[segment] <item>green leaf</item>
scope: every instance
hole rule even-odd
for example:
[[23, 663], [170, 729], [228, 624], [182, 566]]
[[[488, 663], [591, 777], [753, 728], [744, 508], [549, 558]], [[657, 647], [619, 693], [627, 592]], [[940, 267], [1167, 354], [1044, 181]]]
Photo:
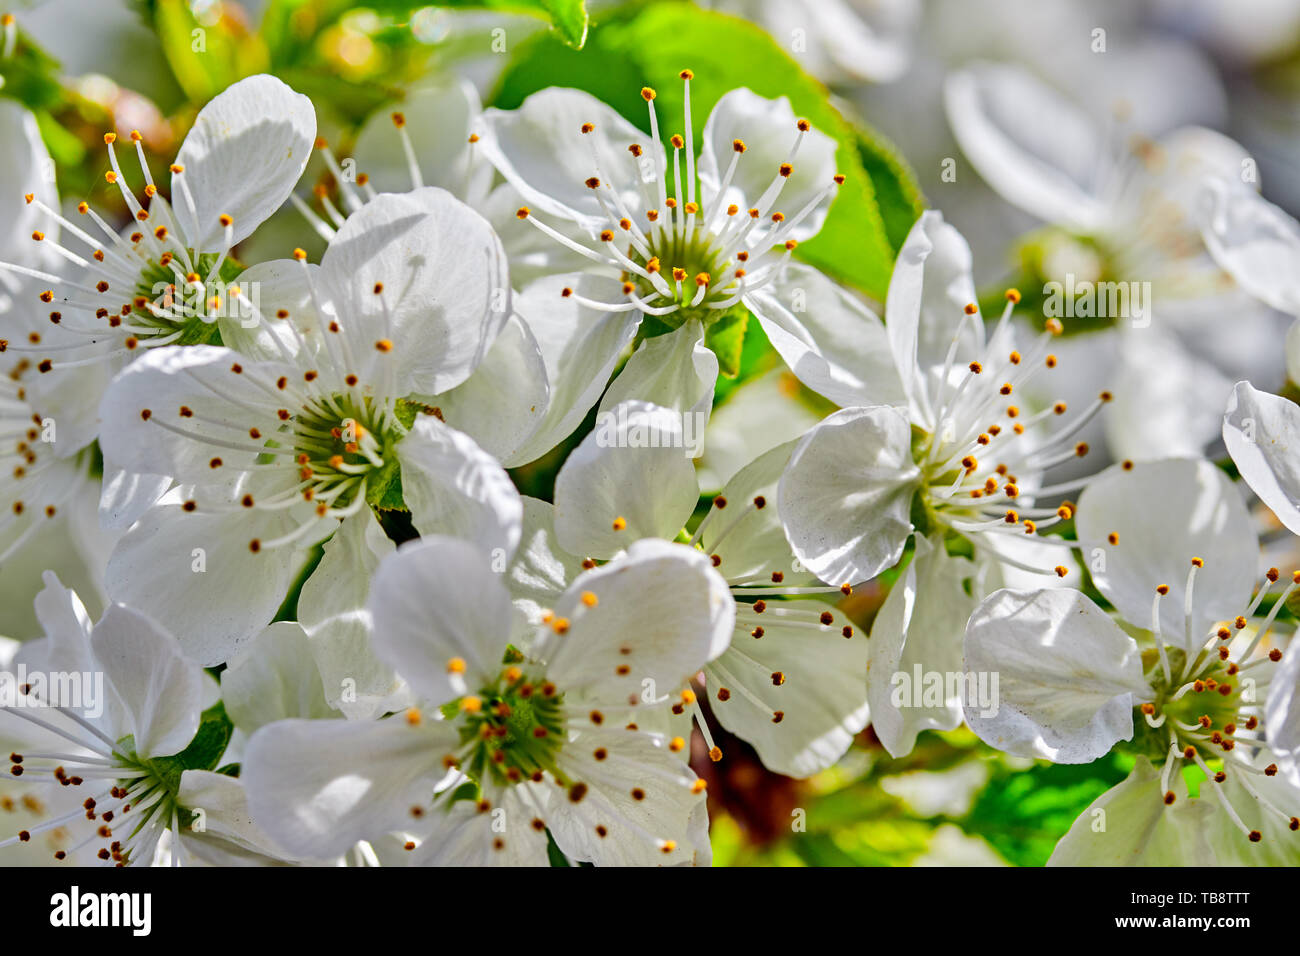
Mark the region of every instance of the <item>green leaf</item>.
[[323, 558], [324, 554], [323, 542], [312, 546], [305, 560], [273, 620], [278, 621], [298, 621], [298, 603], [305, 583], [318, 566]]
[[885, 141], [871, 135], [870, 173], [863, 163], [861, 137], [830, 104], [826, 88], [806, 73], [768, 34], [746, 21], [681, 3], [662, 2], [612, 15], [591, 29], [585, 50], [579, 54], [546, 35], [522, 45], [499, 85], [493, 104], [504, 109], [514, 109], [530, 94], [551, 85], [584, 89], [610, 105], [640, 128], [648, 124], [646, 107], [638, 92], [644, 85], [656, 89], [659, 114], [672, 130], [681, 120], [684, 96], [680, 70], [692, 69], [692, 107], [698, 139], [708, 112], [724, 93], [743, 86], [767, 98], [789, 97], [795, 112], [838, 141], [838, 168], [847, 178], [831, 208], [820, 235], [798, 246], [797, 257], [883, 301], [893, 263], [894, 251], [873, 183], [880, 181], [887, 199], [894, 193], [893, 232], [919, 207], [919, 191], [910, 174]]
[[893, 145], [877, 132], [859, 123], [857, 146], [864, 170], [871, 180], [889, 242], [895, 253], [900, 250], [911, 228], [924, 210], [926, 205], [913, 171]]
[[780, 364], [779, 358], [770, 343], [760, 323], [756, 321], [747, 323], [740, 354], [738, 371], [734, 378], [719, 376], [715, 388], [715, 407], [723, 402], [737, 386], [764, 373]]
[[219, 701], [202, 713], [199, 728], [191, 743], [180, 753], [168, 759], [176, 761], [182, 769], [212, 770], [216, 768], [230, 741], [235, 726], [226, 713], [223, 701]]
[[718, 358], [720, 374], [728, 378], [734, 378], [740, 373], [744, 341], [750, 315], [743, 306], [735, 306], [708, 327], [705, 336], [705, 344]]
[[440, 0], [369, 0], [361, 5], [348, 0], [272, 0], [263, 16], [262, 31], [277, 63], [299, 62], [318, 35], [336, 23], [349, 11], [361, 7], [405, 25], [417, 11], [430, 7], [445, 7], [457, 9], [485, 9], [532, 16], [548, 21], [559, 38], [570, 47], [581, 48], [586, 39], [589, 20], [584, 0]]
[[64, 104], [65, 94], [59, 79], [60, 65], [55, 59], [33, 44], [27, 35], [21, 33], [12, 56], [0, 61], [0, 95], [17, 100], [34, 111], [44, 108], [54, 109]]
[[59, 167], [77, 166], [86, 158], [87, 152], [83, 144], [76, 136], [69, 132], [53, 117], [44, 111], [35, 113], [40, 134], [53, 160]]
[[[233, 734], [234, 725], [226, 713], [223, 701], [219, 701], [202, 713], [198, 730], [188, 746], [177, 755], [139, 759], [139, 763], [147, 768], [174, 797], [179, 791], [181, 777], [186, 770], [213, 770], [217, 768]], [[134, 740], [128, 736], [120, 744], [129, 752], [134, 750]]]
[[407, 511], [403, 498], [400, 466], [395, 455], [385, 460], [384, 464], [372, 473], [366, 489], [366, 500], [370, 506], [380, 511]]
[[1089, 764], [1069, 765], [1040, 763], [1027, 770], [1004, 764], [993, 774], [969, 813], [957, 822], [967, 832], [985, 838], [1008, 862], [1023, 866], [1040, 866], [1045, 863], [1058, 841], [1090, 803], [1128, 774], [1122, 757], [1113, 754]]
[[196, 104], [205, 103], [237, 80], [268, 70], [269, 57], [265, 44], [259, 36], [247, 33], [234, 18], [222, 17], [214, 25], [199, 24], [186, 0], [156, 0], [153, 9], [153, 19], [165, 57], [178, 83], [190, 101]]
[[452, 7], [482, 7], [537, 16], [549, 20], [554, 30], [565, 44], [576, 49], [582, 48], [586, 42], [589, 22], [584, 0], [445, 0], [441, 5]]

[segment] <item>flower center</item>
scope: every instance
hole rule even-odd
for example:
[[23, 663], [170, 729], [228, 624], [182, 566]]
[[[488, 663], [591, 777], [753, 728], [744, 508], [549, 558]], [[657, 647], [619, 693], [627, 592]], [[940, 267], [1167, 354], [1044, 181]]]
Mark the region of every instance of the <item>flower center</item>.
[[[149, 862], [162, 830], [191, 826], [195, 814], [180, 803], [181, 777], [187, 769], [215, 769], [234, 729], [220, 704], [205, 712], [197, 735], [183, 751], [172, 756], [146, 758], [138, 756], [134, 739], [129, 735], [114, 742], [74, 711], [41, 698], [29, 685], [23, 689], [24, 706], [6, 708], [7, 712], [52, 732], [75, 747], [9, 753], [10, 776], [25, 781], [76, 788], [87, 796], [78, 809], [46, 820], [0, 842], [0, 847], [30, 842], [35, 834], [49, 833], [58, 849], [52, 854], [58, 862], [97, 844], [96, 857], [119, 866]], [[61, 726], [46, 722], [52, 712], [70, 718]], [[42, 718], [27, 713], [32, 707], [41, 710]]]
[[[691, 70], [680, 73], [685, 89], [684, 134], [670, 136], [671, 160], [660, 136], [655, 90], [647, 87], [640, 92], [648, 107], [652, 147], [648, 152], [640, 143], [628, 144], [639, 201], [629, 200], [630, 193], [616, 189], [602, 176], [619, 176], [619, 170], [602, 170], [593, 141], [593, 175], [583, 181], [596, 197], [603, 213], [595, 249], [576, 241], [538, 220], [526, 206], [519, 209], [516, 215], [575, 252], [622, 273], [624, 302], [595, 303], [566, 288], [562, 294], [601, 311], [637, 311], [660, 318], [670, 330], [695, 317], [707, 326], [721, 319], [724, 312], [777, 277], [798, 245], [792, 235], [797, 226], [843, 185], [844, 177], [838, 174], [816, 195], [789, 216], [778, 208], [783, 189], [791, 176], [800, 146], [812, 127], [808, 120], [797, 120], [795, 138], [786, 160], [774, 170], [772, 182], [747, 210], [734, 203], [723, 205], [747, 146], [741, 139], [734, 140], [732, 155], [717, 192], [715, 208], [705, 208], [699, 196], [690, 102]], [[578, 132], [585, 137], [596, 131], [594, 123], [583, 123]]]
[[332, 395], [324, 394], [311, 398], [293, 418], [291, 425], [295, 458], [304, 487], [303, 498], [316, 503], [318, 511], [348, 507], [367, 487], [369, 480], [396, 467], [396, 456], [389, 453], [396, 429], [390, 425], [388, 431], [381, 431], [377, 415], [369, 400], [345, 393]]
[[463, 745], [469, 748], [460, 769], [479, 781], [491, 780], [501, 785], [519, 782], [526, 778], [539, 779], [542, 773], [549, 773], [562, 783], [565, 779], [556, 766], [555, 758], [566, 737], [562, 694], [551, 682], [534, 677], [513, 664], [502, 671], [496, 682], [450, 705], [459, 711], [459, 729]]
[[[1262, 839], [1261, 831], [1246, 826], [1221, 787], [1231, 773], [1236, 781], [1268, 813], [1277, 815], [1291, 830], [1300, 830], [1300, 821], [1269, 802], [1251, 783], [1251, 777], [1276, 775], [1278, 766], [1273, 762], [1260, 770], [1250, 754], [1267, 750], [1263, 727], [1265, 690], [1271, 670], [1282, 659], [1282, 651], [1275, 647], [1266, 654], [1256, 654], [1289, 596], [1300, 586], [1298, 571], [1251, 637], [1249, 623], [1280, 574], [1273, 568], [1245, 614], [1212, 629], [1193, 653], [1166, 643], [1160, 627], [1160, 605], [1170, 588], [1160, 584], [1153, 599], [1151, 636], [1154, 646], [1143, 651], [1143, 662], [1154, 699], [1139, 704], [1130, 748], [1163, 763], [1162, 790], [1167, 806], [1177, 799], [1170, 785], [1172, 774], [1185, 764], [1199, 767], [1234, 825], [1254, 843]], [[1196, 575], [1205, 562], [1195, 556], [1188, 575], [1184, 607], [1189, 647], [1193, 647], [1190, 620]], [[1236, 753], [1238, 742], [1247, 753]]]
[[[1009, 320], [1021, 293], [1009, 288], [1005, 310], [976, 358], [961, 371], [956, 357], [969, 330], [966, 323], [982, 323], [977, 305], [968, 305], [954, 335], [944, 363], [922, 391], [914, 415], [912, 455], [922, 475], [912, 509], [912, 525], [925, 534], [940, 527], [969, 538], [976, 534], [1033, 535], [1073, 517], [1073, 504], [1058, 497], [1087, 483], [1089, 475], [1049, 485], [1040, 484], [1040, 477], [1050, 469], [1089, 454], [1089, 444], [1074, 439], [1113, 397], [1103, 390], [1081, 413], [1067, 417], [1068, 405], [1061, 400], [1029, 414], [1019, 405], [1018, 394], [1044, 370], [1056, 370], [1060, 361], [1050, 350], [1051, 339], [1064, 331], [1060, 322], [1053, 319], [1026, 354], [1010, 348]], [[1051, 569], [1022, 565], [1006, 556], [1001, 559], [1038, 573], [1069, 574], [1064, 564]], [[1073, 548], [1080, 545], [1057, 536], [1042, 539]], [[1042, 499], [1055, 497], [1059, 503], [1042, 505]]]
[[[112, 132], [103, 136], [112, 169], [104, 175], [109, 186], [117, 186], [138, 227], [124, 237], [84, 201], [76, 209], [86, 221], [85, 229], [30, 193], [24, 198], [62, 229], [58, 240], [37, 229], [30, 239], [77, 268], [61, 275], [13, 263], [0, 262], [1, 269], [50, 284], [38, 297], [43, 304], [55, 306], [48, 318], [64, 332], [57, 343], [44, 344], [39, 333], [32, 333], [24, 346], [0, 341], [0, 350], [43, 354], [36, 365], [40, 373], [98, 363], [146, 347], [174, 344], [221, 344], [216, 319], [223, 314], [243, 318], [248, 304], [232, 286], [227, 295], [227, 281], [238, 268], [227, 259], [234, 235], [232, 217], [223, 214], [218, 218], [226, 236], [223, 250], [215, 253], [187, 247], [174, 209], [159, 195], [149, 168], [139, 132], [130, 134], [145, 182], [142, 201], [125, 182], [114, 147], [117, 137]], [[173, 184], [181, 195], [174, 196], [193, 222], [196, 212], [181, 165], [172, 164]]]

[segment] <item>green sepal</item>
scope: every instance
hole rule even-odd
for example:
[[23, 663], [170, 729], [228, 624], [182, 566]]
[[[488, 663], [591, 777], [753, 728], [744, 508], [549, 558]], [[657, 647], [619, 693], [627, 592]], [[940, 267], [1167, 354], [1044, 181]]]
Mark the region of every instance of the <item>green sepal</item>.
[[750, 314], [744, 306], [739, 304], [729, 309], [716, 321], [707, 327], [704, 343], [717, 357], [719, 364], [719, 373], [728, 378], [735, 378], [740, 372], [744, 340]]
[[[136, 757], [134, 762], [146, 770], [174, 797], [179, 793], [181, 778], [185, 770], [213, 770], [217, 768], [233, 734], [234, 726], [226, 712], [223, 702], [219, 701], [202, 713], [198, 730], [188, 746], [175, 755], [150, 758]], [[126, 753], [133, 753], [135, 748], [133, 737], [129, 736], [119, 741], [119, 749]]]

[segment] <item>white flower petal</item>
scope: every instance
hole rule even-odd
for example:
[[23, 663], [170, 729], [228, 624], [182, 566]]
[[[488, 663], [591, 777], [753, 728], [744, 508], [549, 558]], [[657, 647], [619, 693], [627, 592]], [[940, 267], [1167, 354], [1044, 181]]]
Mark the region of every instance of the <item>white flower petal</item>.
[[779, 487], [779, 511], [791, 545], [802, 564], [830, 583], [853, 583], [867, 580], [899, 561], [911, 529], [910, 512], [913, 495], [918, 488], [919, 472], [911, 458], [911, 424], [892, 406], [844, 409], [831, 415], [806, 435], [796, 448]]
[[1255, 389], [1248, 381], [1236, 384], [1229, 398], [1221, 432], [1228, 451], [1244, 480], [1292, 533], [1300, 534], [1300, 407], [1288, 399]]
[[870, 309], [815, 268], [792, 262], [772, 284], [748, 295], [744, 301], [761, 324], [768, 339], [798, 379], [813, 390], [840, 406], [887, 404], [900, 405], [906, 402], [900, 377], [891, 357], [884, 326]]
[[[582, 731], [562, 748], [557, 758], [564, 773], [576, 783], [564, 794], [553, 794], [546, 821], [559, 848], [572, 859], [610, 866], [655, 866], [691, 862], [695, 849], [690, 837], [696, 806], [704, 802], [703, 791], [693, 792], [694, 773], [668, 750], [661, 739], [648, 734], [618, 730]], [[643, 793], [642, 800], [633, 796], [633, 789]]]
[[549, 867], [547, 830], [544, 821], [536, 809], [525, 800], [520, 791], [531, 784], [522, 784], [505, 789], [497, 806], [482, 811], [474, 800], [458, 800], [445, 810], [434, 810], [431, 814], [433, 825], [416, 850], [410, 854], [410, 866], [483, 867], [487, 866], [534, 867]]
[[[1075, 519], [1080, 539], [1103, 552], [1092, 557], [1090, 568], [1095, 585], [1130, 623], [1149, 629], [1157, 585], [1168, 585], [1169, 593], [1160, 599], [1160, 624], [1164, 638], [1176, 644], [1183, 643], [1185, 631], [1183, 611], [1187, 576], [1193, 557], [1201, 557], [1205, 566], [1196, 573], [1191, 640], [1198, 648], [1210, 623], [1233, 618], [1244, 611], [1257, 579], [1258, 541], [1239, 491], [1220, 469], [1205, 461], [1168, 460], [1135, 464], [1130, 471], [1118, 465], [1099, 475], [1080, 495]], [[1107, 544], [1110, 533], [1118, 533], [1118, 545]]]
[[[100, 440], [107, 456], [117, 467], [146, 476], [168, 476], [178, 481], [231, 492], [258, 456], [255, 451], [222, 450], [223, 468], [210, 467], [215, 447], [191, 435], [214, 435], [230, 441], [230, 430], [208, 424], [212, 418], [258, 429], [264, 434], [274, 434], [280, 425], [272, 405], [254, 412], [243, 399], [265, 402], [262, 392], [231, 369], [242, 362], [238, 352], [215, 346], [171, 346], [148, 351], [124, 370], [105, 393], [99, 410], [102, 421]], [[256, 371], [273, 379], [280, 371], [280, 366], [264, 365]]]
[[1104, 793], [1084, 811], [1057, 845], [1048, 862], [1049, 866], [1205, 866], [1215, 863], [1214, 852], [1207, 837], [1207, 825], [1214, 812], [1206, 799], [1187, 799], [1187, 789], [1179, 773], [1172, 774], [1171, 782], [1176, 801], [1170, 807], [1164, 803], [1159, 771], [1141, 755], [1129, 777]]
[[1277, 309], [1295, 315], [1300, 314], [1300, 226], [1293, 217], [1238, 181], [1214, 178], [1206, 184], [1211, 209], [1202, 223], [1202, 237], [1212, 256], [1249, 293]]
[[[705, 554], [683, 545], [650, 539], [635, 542], [624, 557], [580, 575], [555, 604], [555, 615], [570, 622], [566, 633], [553, 635], [546, 653], [548, 677], [565, 692], [578, 691], [591, 702], [622, 706], [648, 692], [654, 701], [682, 686], [682, 682], [725, 649], [731, 637], [735, 611], [731, 594]], [[594, 595], [598, 603], [588, 607], [585, 594]]]
[[[763, 622], [762, 638], [753, 638], [750, 626], [737, 624], [729, 649], [705, 669], [712, 713], [725, 728], [753, 745], [767, 769], [802, 779], [830, 766], [848, 750], [854, 736], [868, 723], [866, 672], [868, 651], [866, 635], [855, 630], [846, 640], [839, 626], [813, 630], [775, 618]], [[724, 702], [716, 692], [723, 686], [731, 692]], [[809, 605], [797, 602], [780, 606], [803, 608]]]
[[725, 401], [714, 410], [706, 430], [705, 451], [698, 463], [697, 471], [702, 489], [710, 490], [722, 487], [745, 466], [777, 446], [798, 439], [820, 420], [820, 416], [802, 396], [798, 379], [785, 368], [775, 368], [765, 373], [746, 379], [728, 393]]
[[1139, 156], [1129, 162], [1138, 169], [1137, 174], [1123, 184], [1115, 200], [1122, 210], [1127, 203], [1131, 215], [1141, 216], [1158, 204], [1164, 217], [1164, 241], [1184, 240], [1194, 254], [1199, 254], [1203, 233], [1198, 226], [1207, 214], [1206, 184], [1228, 180], [1237, 182], [1244, 190], [1243, 174], [1255, 165], [1252, 157], [1239, 143], [1223, 134], [1202, 126], [1190, 125], [1170, 131], [1159, 139], [1155, 155], [1157, 162], [1151, 166]]
[[924, 391], [929, 373], [937, 368], [940, 373], [955, 338], [959, 343], [955, 358], [956, 365], [967, 364], [984, 346], [983, 324], [965, 313], [966, 306], [978, 302], [971, 272], [972, 256], [964, 237], [936, 211], [925, 211], [917, 220], [900, 250], [891, 278], [886, 303], [886, 332], [905, 397], [911, 402], [913, 419], [926, 422], [931, 412]]
[[602, 399], [598, 412], [605, 414], [624, 401], [637, 400], [674, 410], [682, 416], [683, 432], [689, 421], [691, 434], [683, 436], [694, 457], [703, 451], [703, 431], [710, 415], [719, 369], [717, 357], [704, 343], [705, 331], [699, 320], [691, 319], [673, 332], [645, 340], [629, 359]]
[[55, 167], [41, 136], [35, 116], [14, 99], [5, 99], [0, 104], [0, 168], [3, 172], [3, 187], [0, 191], [0, 220], [6, 223], [6, 233], [0, 259], [41, 268], [54, 263], [42, 261], [39, 252], [45, 251], [27, 238], [38, 228], [50, 239], [56, 239], [59, 233], [58, 224], [50, 221], [38, 207], [26, 201], [25, 196], [31, 193], [49, 208], [59, 210], [59, 201], [55, 181]]
[[290, 258], [257, 263], [240, 273], [235, 283], [254, 309], [247, 309], [240, 303], [228, 310], [234, 314], [219, 316], [218, 321], [223, 345], [251, 359], [273, 362], [286, 362], [286, 356], [297, 356], [304, 341], [316, 356], [324, 349], [324, 325], [313, 300], [313, 287], [321, 282], [320, 266], [308, 263], [304, 271], [303, 264]]
[[237, 513], [185, 512], [178, 501], [165, 501], [151, 508], [116, 545], [105, 573], [107, 589], [114, 599], [148, 614], [174, 635], [189, 658], [206, 667], [227, 661], [270, 622], [288, 591], [296, 570], [291, 554], [271, 551], [250, 552], [249, 541], [285, 535], [295, 526], [283, 511], [272, 514], [242, 509]]
[[[441, 80], [430, 85], [409, 90], [400, 105], [405, 131], [412, 145], [424, 185], [444, 188], [467, 200], [485, 173], [490, 176], [490, 166], [482, 162], [471, 173], [469, 136], [474, 133], [481, 110], [480, 98], [474, 86], [466, 80]], [[378, 192], [406, 192], [414, 187], [401, 137], [394, 123], [391, 109], [385, 107], [369, 117], [358, 134], [353, 154], [357, 172], [366, 174]]]
[[797, 442], [791, 441], [771, 449], [740, 469], [722, 489], [721, 496], [727, 503], [725, 509], [714, 515], [699, 538], [699, 543], [706, 554], [720, 556], [719, 571], [731, 584], [769, 583], [773, 572], [781, 572], [783, 586], [817, 586], [821, 581], [800, 566], [786, 537], [776, 504], [780, 479]]
[[[372, 577], [383, 559], [396, 549], [368, 507], [360, 512], [346, 519], [324, 546], [323, 558], [303, 585], [298, 604], [298, 618], [309, 639], [308, 646], [327, 703], [351, 719], [372, 719], [408, 705], [410, 696], [408, 688], [390, 666], [376, 657], [372, 640], [372, 621], [367, 605]], [[289, 712], [285, 717], [316, 716]]]
[[283, 851], [253, 822], [244, 785], [239, 779], [220, 773], [202, 770], [185, 770], [181, 776], [178, 791], [178, 800], [183, 807], [201, 809], [204, 814], [202, 831], [186, 828], [176, 835], [182, 843], [185, 852], [210, 865], [219, 866], [262, 866], [285, 861]]
[[[961, 722], [962, 699], [949, 695], [949, 675], [961, 673], [961, 634], [981, 588], [973, 565], [968, 559], [949, 557], [941, 544], [917, 535], [915, 556], [903, 576], [894, 586], [872, 625], [867, 668], [867, 691], [874, 731], [889, 752], [897, 758], [911, 752], [918, 734], [925, 729], [951, 730]], [[937, 680], [942, 682], [941, 693], [926, 687]]]
[[[1222, 866], [1250, 866], [1293, 867], [1297, 864], [1296, 835], [1290, 825], [1290, 819], [1300, 815], [1300, 791], [1293, 782], [1280, 774], [1272, 777], [1256, 774], [1250, 774], [1248, 790], [1243, 784], [1247, 771], [1234, 772], [1229, 766], [1227, 779], [1222, 785], [1222, 796], [1233, 809], [1248, 831], [1260, 831], [1260, 842], [1251, 841], [1226, 812], [1218, 800], [1209, 801], [1215, 810], [1206, 828], [1208, 840], [1215, 853], [1215, 864]], [[1256, 770], [1262, 769], [1264, 758], [1254, 760]]]
[[527, 286], [516, 299], [517, 310], [532, 332], [541, 351], [550, 387], [550, 402], [543, 419], [525, 445], [515, 453], [512, 464], [531, 462], [552, 449], [573, 432], [602, 394], [621, 356], [633, 341], [640, 321], [639, 314], [626, 312], [602, 313], [577, 304], [572, 297], [561, 297], [561, 290], [567, 287], [594, 301], [616, 302], [620, 294], [618, 282], [594, 276], [564, 274], [541, 279]]
[[[623, 200], [632, 208], [640, 208], [641, 200], [636, 185], [643, 169], [663, 169], [663, 149], [605, 103], [580, 90], [551, 87], [530, 95], [515, 111], [486, 110], [483, 117], [485, 132], [480, 144], [486, 157], [535, 210], [578, 222], [594, 231], [606, 218], [595, 191], [586, 185], [587, 178], [597, 177], [624, 191]], [[641, 144], [646, 153], [639, 162], [627, 152], [631, 144]], [[594, 124], [594, 130], [584, 135], [581, 131], [585, 124]]]
[[[799, 136], [796, 116], [787, 98], [765, 99], [744, 87], [726, 92], [715, 105], [704, 127], [698, 168], [703, 209], [707, 215], [720, 207], [734, 204], [744, 211], [752, 208], [777, 178], [785, 178], [781, 191], [771, 208], [791, 218], [816, 200], [817, 207], [795, 227], [792, 235], [797, 241], [813, 237], [821, 228], [835, 192], [828, 190], [836, 173], [836, 141], [816, 128], [805, 132], [788, 177], [780, 177], [778, 170], [789, 160], [791, 148]], [[737, 139], [746, 145], [727, 190], [719, 196], [723, 178], [736, 153], [733, 144]]]
[[90, 670], [90, 648], [91, 622], [84, 606], [76, 593], [63, 585], [53, 571], [46, 570], [42, 575], [44, 586], [34, 599], [35, 612], [44, 637], [42, 655], [46, 667], [53, 670], [82, 671]]
[[1272, 675], [1268, 689], [1263, 722], [1269, 747], [1276, 758], [1283, 775], [1294, 786], [1300, 788], [1300, 644], [1293, 637], [1279, 665]]
[[396, 447], [401, 466], [402, 492], [416, 528], [423, 534], [452, 534], [472, 541], [489, 553], [499, 551], [506, 561], [513, 554], [521, 534], [522, 505], [512, 482], [499, 463], [464, 434], [445, 425], [432, 416], [421, 415], [416, 420], [410, 432]]
[[1286, 365], [1287, 374], [1291, 381], [1300, 383], [1300, 318], [1297, 318], [1288, 329], [1285, 341]]
[[964, 153], [991, 187], [1009, 202], [1040, 218], [1087, 234], [1101, 223], [1105, 211], [1090, 190], [1094, 164], [1102, 153], [1100, 138], [1090, 119], [1070, 102], [1020, 68], [1004, 64], [974, 63], [949, 75], [945, 83], [945, 106], [951, 128]]
[[282, 621], [270, 625], [241, 652], [220, 675], [221, 695], [227, 712], [237, 728], [247, 734], [277, 720], [293, 718], [329, 718], [337, 716], [326, 700], [319, 671], [312, 656], [311, 642], [298, 622]]
[[147, 475], [124, 469], [106, 457], [99, 504], [99, 519], [103, 528], [112, 530], [128, 528], [162, 497], [173, 483], [169, 475]]
[[675, 411], [641, 402], [628, 401], [597, 419], [597, 426], [567, 458], [555, 481], [555, 523], [558, 543], [571, 554], [604, 559], [612, 557], [640, 538], [675, 538], [694, 511], [699, 493], [693, 465], [684, 441], [682, 417]]
[[1080, 591], [1061, 589], [1031, 591], [999, 590], [983, 601], [971, 616], [965, 638], [965, 671], [979, 675], [998, 675], [996, 701], [965, 701], [966, 722], [987, 743], [1013, 755], [1046, 758], [1058, 763], [1088, 763], [1106, 754], [1116, 742], [1133, 738], [1133, 706], [1149, 694], [1137, 643]]
[[106, 679], [125, 709], [125, 725], [118, 731], [133, 734], [135, 752], [145, 758], [177, 754], [189, 744], [198, 730], [200, 719], [203, 673], [199, 666], [185, 658], [174, 637], [144, 615], [121, 605], [112, 605], [95, 626], [91, 639], [92, 651]]
[[176, 215], [189, 247], [203, 252], [226, 249], [225, 230], [218, 219], [225, 214], [233, 217], [232, 245], [245, 239], [281, 206], [302, 176], [316, 136], [316, 116], [310, 100], [270, 75], [255, 75], [235, 83], [209, 102], [199, 113], [175, 160], [184, 172], [173, 173], [172, 190]]
[[435, 785], [446, 774], [441, 761], [457, 747], [457, 733], [446, 722], [425, 720], [416, 726], [400, 718], [376, 721], [302, 720], [279, 721], [261, 728], [249, 740], [241, 770], [254, 822], [289, 852], [308, 858], [323, 859], [341, 855], [359, 840], [376, 837], [411, 824], [413, 807], [427, 808]]
[[433, 704], [440, 705], [496, 682], [511, 633], [511, 602], [503, 581], [504, 566], [496, 567], [489, 556], [469, 542], [442, 536], [429, 536], [407, 543], [383, 559], [372, 583], [369, 610], [373, 619], [375, 652]]
[[554, 525], [554, 507], [551, 503], [523, 495], [523, 534], [520, 546], [507, 574], [507, 584], [517, 607], [521, 609], [533, 625], [540, 624], [542, 611], [553, 607], [558, 597], [582, 571], [581, 560], [560, 547], [556, 541]]
[[546, 368], [539, 346], [526, 324], [513, 314], [475, 372], [461, 385], [428, 400], [441, 410], [444, 421], [473, 437], [479, 446], [508, 467], [524, 463], [514, 457], [543, 423], [548, 409], [550, 389]]
[[[380, 194], [348, 218], [331, 241], [320, 263], [321, 288], [340, 322], [358, 367], [350, 369], [365, 383], [377, 386], [392, 379], [392, 394], [439, 394], [465, 381], [483, 359], [511, 314], [510, 289], [506, 258], [499, 239], [482, 216], [444, 190], [428, 187], [405, 194]], [[376, 343], [385, 339], [392, 343], [390, 351], [380, 351]]]
[[1114, 401], [1106, 417], [1106, 436], [1115, 456], [1137, 460], [1199, 456], [1221, 430], [1221, 413], [1233, 384], [1214, 364], [1191, 353], [1176, 336], [1159, 327], [1121, 330], [1118, 369], [1112, 372]]
[[891, 83], [905, 73], [912, 59], [912, 49], [921, 16], [920, 0], [792, 0], [788, 2], [769, 2], [765, 0], [713, 0], [714, 7], [761, 24], [772, 37], [800, 37], [805, 42], [796, 49], [796, 57], [805, 70], [827, 83], [862, 82]]

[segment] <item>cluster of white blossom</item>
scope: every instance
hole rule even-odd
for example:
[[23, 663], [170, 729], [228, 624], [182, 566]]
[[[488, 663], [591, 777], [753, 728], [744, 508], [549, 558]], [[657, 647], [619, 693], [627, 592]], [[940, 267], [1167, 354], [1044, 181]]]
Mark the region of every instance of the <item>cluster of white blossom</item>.
[[[1248, 323], [1300, 382], [1300, 325], [1276, 335], [1278, 314], [1300, 316], [1300, 227], [1242, 176], [1244, 148], [1199, 126], [1118, 146], [1081, 111], [1016, 66], [977, 62], [947, 75], [943, 101], [962, 152], [995, 191], [1049, 225], [1053, 243], [1107, 250], [1104, 271], [1158, 287], [1089, 361], [1061, 315], [1014, 289], [986, 316], [967, 239], [936, 210], [923, 211], [901, 243], [882, 310], [796, 253], [821, 230], [843, 184], [836, 139], [778, 100], [738, 87], [722, 94], [697, 131], [690, 68], [679, 72], [684, 115], [667, 115], [648, 86], [640, 123], [584, 91], [547, 87], [510, 110], [483, 107], [469, 82], [440, 79], [373, 117], [341, 157], [318, 134], [314, 103], [270, 74], [238, 80], [203, 107], [168, 168], [131, 129], [104, 133], [106, 174], [130, 220], [59, 195], [35, 117], [1, 100], [0, 555], [7, 618], [34, 616], [34, 630], [0, 644], [1, 795], [36, 809], [0, 850], [80, 864], [707, 865], [711, 859], [705, 776], [719, 728], [751, 745], [768, 771], [804, 779], [837, 764], [866, 727], [894, 758], [911, 753], [921, 732], [962, 726], [1008, 755], [1084, 764], [1119, 750], [1134, 757], [1132, 775], [1097, 799], [1108, 827], [1086, 812], [1056, 847], [1053, 863], [1294, 864], [1300, 856], [1300, 646], [1292, 650], [1300, 572], [1271, 566], [1262, 536], [1290, 557], [1300, 528], [1300, 409], [1277, 380], [1242, 375], [1209, 326]], [[712, 336], [743, 314], [784, 362], [781, 382], [815, 396], [822, 415], [797, 425], [752, 384], [713, 415], [720, 368]], [[295, 217], [325, 252], [246, 262], [240, 246], [273, 217]], [[561, 455], [550, 501], [520, 493], [515, 469]], [[861, 73], [832, 23], [816, 41], [828, 74]], [[905, 48], [867, 30], [879, 79], [906, 68]], [[939, 693], [899, 693], [912, 675], [938, 676]], [[1114, 379], [1081, 389], [1076, 360]], [[867, 619], [854, 602], [867, 591], [881, 598]], [[331, 184], [311, 196], [309, 161]]]

